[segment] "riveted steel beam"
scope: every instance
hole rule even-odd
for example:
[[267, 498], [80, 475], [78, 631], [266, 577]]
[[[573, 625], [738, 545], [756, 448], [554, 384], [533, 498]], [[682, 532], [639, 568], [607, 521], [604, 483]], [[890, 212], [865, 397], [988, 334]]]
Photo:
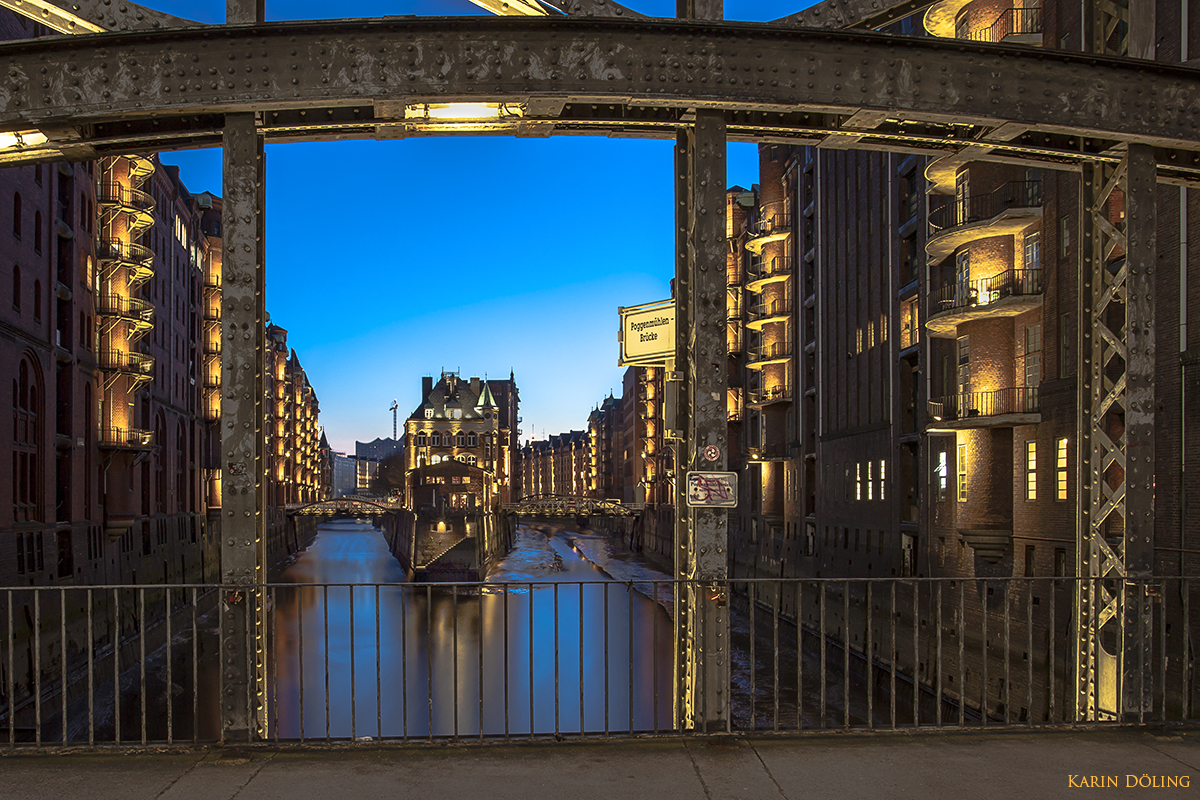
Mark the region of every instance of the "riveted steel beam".
[[77, 129], [84, 145], [98, 124], [132, 119], [169, 128], [174, 117], [351, 106], [379, 101], [515, 101], [521, 98], [555, 97], [627, 107], [704, 108], [780, 113], [854, 114], [862, 109], [886, 112], [908, 124], [997, 126], [1007, 121], [1029, 126], [1030, 131], [1141, 142], [1174, 149], [1198, 149], [1200, 115], [1200, 69], [1158, 63], [1152, 71], [1129, 59], [856, 32], [815, 31], [749, 23], [469, 17], [222, 26], [196, 31], [108, 34], [8, 43], [0, 47], [9, 78], [0, 92], [0, 130], [17, 130], [67, 124]]
[[226, 18], [228, 25], [254, 25], [263, 23], [265, 19], [265, 0], [226, 0], [227, 10]]
[[799, 12], [777, 20], [778, 24], [830, 29], [849, 29], [854, 28], [869, 29], [878, 28], [909, 16], [933, 4], [928, 0], [857, 0], [825, 0]]
[[567, 15], [589, 17], [614, 17], [630, 19], [645, 18], [647, 16], [610, 0], [541, 0], [547, 5], [553, 6]]
[[221, 611], [221, 720], [225, 741], [250, 740], [262, 734], [265, 721], [262, 689], [265, 673], [263, 638], [263, 598], [257, 586], [265, 583], [265, 478], [263, 410], [265, 334], [264, 283], [264, 225], [265, 179], [263, 145], [252, 113], [228, 116], [223, 135], [224, 196], [223, 213], [222, 363], [221, 370], [222, 411], [221, 430], [222, 501], [221, 508], [221, 579], [225, 587]]
[[[676, 674], [677, 724], [682, 728], [715, 731], [728, 729], [729, 631], [727, 584], [728, 511], [716, 508], [688, 507], [686, 473], [691, 470], [723, 470], [726, 463], [727, 416], [725, 244], [726, 117], [720, 109], [697, 108], [676, 138], [676, 279], [677, 355], [675, 367], [682, 386], [676, 428], [682, 438], [676, 444], [676, 576], [688, 582], [679, 587], [676, 621]], [[719, 20], [723, 12], [721, 0], [678, 0], [679, 16]], [[711, 460], [701, 457], [707, 445], [717, 448], [718, 458]]]
[[170, 15], [134, 3], [122, 1], [115, 3], [110, 0], [0, 0], [0, 5], [43, 24], [61, 33], [77, 34], [107, 31], [154, 30], [172, 28], [199, 27], [202, 23]]

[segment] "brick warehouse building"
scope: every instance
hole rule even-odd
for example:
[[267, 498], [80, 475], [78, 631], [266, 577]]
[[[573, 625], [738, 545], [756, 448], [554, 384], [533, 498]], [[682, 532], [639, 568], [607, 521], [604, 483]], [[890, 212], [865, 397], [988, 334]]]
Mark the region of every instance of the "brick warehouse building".
[[[493, 483], [485, 494], [500, 503], [510, 503], [519, 496], [520, 470], [520, 451], [517, 444], [519, 397], [514, 374], [508, 380], [462, 379], [457, 372], [442, 372], [437, 382], [429, 375], [422, 378], [421, 403], [405, 421], [403, 449], [407, 473], [448, 460], [457, 460], [483, 469]], [[412, 486], [406, 486], [406, 501], [413, 502]]]
[[[220, 501], [219, 451], [220, 383], [220, 200], [209, 195], [191, 196], [174, 169], [150, 157], [109, 157], [96, 162], [46, 164], [0, 170], [0, 278], [12, 298], [0, 308], [0, 374], [14, 389], [5, 395], [13, 423], [4, 428], [10, 453], [0, 492], [0, 580], [4, 584], [175, 582], [213, 579], [218, 574], [214, 526]], [[288, 451], [301, 454], [306, 469], [291, 477], [301, 482], [274, 495], [280, 503], [315, 498], [319, 472], [317, 462], [316, 400], [293, 355], [285, 359], [288, 379], [301, 387], [277, 412], [288, 425]], [[0, 37], [22, 39], [39, 33], [39, 27], [6, 11], [0, 13]], [[280, 529], [282, 511], [272, 510], [269, 524]]]
[[[1070, 577], [1088, 569], [1076, 551], [1079, 367], [1080, 174], [990, 161], [985, 150], [970, 147], [937, 159], [832, 146], [760, 145], [761, 186], [729, 189], [730, 465], [741, 473], [742, 501], [730, 518], [731, 575], [767, 577]], [[1198, 334], [1186, 321], [1200, 313], [1200, 259], [1188, 235], [1200, 215], [1195, 193], [1179, 187], [1159, 185], [1155, 400], [1159, 430], [1179, 433], [1156, 439], [1155, 575], [1196, 575], [1200, 565], [1200, 525], [1188, 511], [1200, 498], [1196, 449], [1186, 445], [1199, 420]], [[923, 626], [987, 624], [1038, 644], [1033, 696], [1007, 702], [1001, 665], [1030, 663], [1029, 647], [989, 648], [990, 675], [969, 642], [961, 665], [951, 638], [937, 671], [949, 696], [964, 696], [977, 714], [984, 696], [990, 712], [1024, 716], [1067, 707], [1069, 697], [1047, 697], [1044, 671], [1072, 669], [1073, 584], [1043, 582], [1019, 597], [993, 585], [984, 596], [935, 600], [900, 589], [898, 622], [912, 631], [916, 606]], [[893, 28], [908, 33], [1080, 49], [1078, 4], [1052, 1], [1025, 8], [1008, 2], [944, 0]], [[841, 590], [834, 590], [826, 619], [830, 629], [859, 651], [866, 646], [861, 596], [846, 601], [851, 617], [844, 619]], [[934, 653], [914, 651], [903, 637], [894, 658], [902, 671], [935, 682]], [[1157, 58], [1180, 60], [1178, 32], [1160, 39]], [[1120, 221], [1125, 211], [1118, 191], [1102, 210], [1110, 225]], [[1159, 29], [1170, 30], [1179, 10], [1159, 3]], [[1125, 262], [1118, 246], [1104, 254], [1111, 274]], [[872, 633], [875, 657], [886, 630], [886, 612]], [[1106, 432], [1121, 436], [1121, 416], [1109, 414]], [[1109, 534], [1120, 534], [1120, 517], [1109, 518]], [[804, 617], [815, 626], [815, 597]], [[1021, 621], [1038, 613], [1031, 631]]]

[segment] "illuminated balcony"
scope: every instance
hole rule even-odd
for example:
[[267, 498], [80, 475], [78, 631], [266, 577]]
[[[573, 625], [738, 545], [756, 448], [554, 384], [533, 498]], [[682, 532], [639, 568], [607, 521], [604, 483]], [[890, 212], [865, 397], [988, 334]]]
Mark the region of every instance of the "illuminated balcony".
[[134, 180], [141, 181], [154, 174], [155, 170], [155, 166], [151, 157], [142, 155], [128, 155], [123, 157], [127, 162], [129, 174]]
[[105, 241], [101, 243], [98, 249], [97, 256], [103, 268], [107, 266], [123, 267], [130, 271], [130, 282], [136, 284], [143, 282], [154, 276], [154, 252], [149, 248], [137, 243]]
[[973, 41], [992, 43], [1005, 43], [1035, 45], [1041, 45], [1043, 28], [1041, 7], [1032, 8], [1011, 8], [1001, 13], [989, 27], [969, 31], [964, 38]]
[[748, 447], [746, 451], [748, 460], [753, 462], [784, 461], [791, 459], [799, 450], [799, 442], [788, 443], [775, 441], [767, 443], [760, 447]]
[[953, 253], [960, 246], [979, 239], [1020, 233], [1035, 219], [1042, 216], [1042, 198], [1041, 181], [1014, 181], [1003, 184], [993, 192], [956, 199], [952, 198], [929, 211], [930, 235], [925, 249], [936, 262]]
[[145, 331], [151, 329], [154, 323], [154, 308], [152, 304], [142, 299], [109, 294], [96, 297], [96, 314], [102, 318], [117, 319], [128, 323], [137, 331]]
[[154, 445], [153, 431], [134, 428], [111, 427], [111, 428], [100, 428], [99, 443], [100, 447], [118, 449], [148, 449]]
[[983, 392], [969, 392], [936, 399], [929, 402], [928, 410], [931, 421], [927, 426], [927, 432], [945, 432], [957, 430], [981, 428], [1001, 428], [1040, 423], [1041, 419], [1037, 386], [1031, 387], [1013, 387]]
[[745, 245], [746, 249], [752, 253], [759, 254], [767, 244], [784, 240], [792, 233], [792, 223], [790, 215], [786, 212], [786, 204], [782, 202], [764, 204], [760, 206], [758, 216], [748, 225], [748, 239]]
[[794, 310], [794, 303], [789, 297], [759, 304], [751, 308], [749, 321], [747, 323], [747, 327], [754, 330], [761, 330], [765, 325], [777, 322], [787, 322]]
[[1042, 304], [1041, 269], [1022, 270], [1014, 269], [963, 284], [951, 283], [934, 292], [929, 299], [931, 314], [925, 325], [932, 336], [945, 338], [957, 336], [957, 326], [968, 321], [990, 317], [995, 318], [1016, 316]]
[[785, 256], [780, 256], [765, 260], [752, 262], [747, 269], [747, 290], [759, 294], [767, 285], [787, 280], [792, 275], [792, 266], [791, 259]]
[[751, 349], [748, 355], [747, 369], [760, 369], [773, 364], [785, 363], [791, 360], [793, 353], [793, 348], [791, 342], [778, 342]]
[[155, 206], [154, 199], [148, 192], [125, 185], [117, 181], [108, 180], [102, 183], [98, 195], [98, 202], [105, 211], [129, 215], [130, 227], [141, 231], [154, 225], [153, 213]]
[[145, 377], [152, 374], [154, 366], [154, 360], [151, 356], [136, 352], [129, 352], [117, 350], [101, 350], [99, 357], [99, 364], [104, 371]]
[[747, 394], [746, 406], [763, 406], [780, 402], [790, 402], [793, 395], [792, 387], [788, 386], [776, 386], [771, 388], [750, 390]]

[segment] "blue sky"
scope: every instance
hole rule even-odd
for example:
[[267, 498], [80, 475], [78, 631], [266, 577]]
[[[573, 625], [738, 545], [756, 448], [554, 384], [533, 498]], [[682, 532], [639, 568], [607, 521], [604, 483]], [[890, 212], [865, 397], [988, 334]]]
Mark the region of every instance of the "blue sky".
[[[419, 404], [420, 377], [445, 369], [504, 378], [513, 369], [521, 392], [524, 439], [583, 427], [591, 409], [611, 390], [620, 395], [623, 370], [617, 367], [617, 307], [666, 299], [673, 270], [672, 142], [566, 136], [535, 140], [506, 137], [455, 138], [272, 145], [267, 148], [267, 305], [274, 321], [286, 329], [320, 399], [322, 424], [334, 448], [353, 451], [354, 441], [392, 435], [392, 398], [400, 400], [400, 423]], [[466, 0], [266, 0], [268, 20], [397, 15], [452, 15], [486, 13]], [[164, 153], [191, 191], [221, 192], [220, 150]], [[725, 0], [725, 18], [761, 21], [779, 18], [810, 4], [804, 0]], [[224, 20], [225, 0], [149, 0], [144, 5], [207, 23]], [[757, 182], [757, 157], [754, 145], [732, 144], [729, 150], [729, 185]], [[648, 15], [674, 16], [675, 0], [629, 0], [625, 5]]]

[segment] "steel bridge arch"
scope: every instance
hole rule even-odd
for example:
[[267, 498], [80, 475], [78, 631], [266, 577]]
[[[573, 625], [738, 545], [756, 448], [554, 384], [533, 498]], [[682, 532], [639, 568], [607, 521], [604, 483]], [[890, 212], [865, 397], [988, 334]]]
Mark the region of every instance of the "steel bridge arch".
[[109, 154], [218, 145], [226, 115], [254, 112], [258, 132], [268, 141], [321, 138], [401, 138], [440, 130], [405, 119], [406, 103], [486, 100], [524, 104], [524, 117], [468, 129], [441, 126], [449, 133], [544, 136], [559, 132], [669, 137], [692, 123], [696, 109], [723, 110], [731, 137], [935, 153], [965, 148], [1072, 170], [1082, 161], [1120, 161], [1113, 148], [1136, 141], [1157, 147], [1160, 180], [1200, 181], [1200, 69], [1127, 58], [854, 31], [818, 30], [760, 23], [576, 18], [462, 17], [273, 23], [101, 33], [0, 44], [7, 80], [0, 84], [0, 131], [44, 133], [47, 142], [0, 152], [0, 163], [93, 158]]
[[536, 515], [540, 513], [555, 516], [588, 516], [599, 514], [610, 516], [632, 516], [634, 511], [616, 500], [544, 493], [524, 496], [514, 503], [508, 504], [502, 509], [518, 514]]
[[[335, 507], [340, 505], [355, 506], [370, 506], [376, 509], [381, 513], [393, 513], [399, 509], [383, 505], [374, 500], [355, 496], [344, 497], [321, 501], [315, 501], [287, 509], [287, 516], [303, 515], [310, 509], [325, 506]], [[335, 512], [342, 509], [334, 507]]]

